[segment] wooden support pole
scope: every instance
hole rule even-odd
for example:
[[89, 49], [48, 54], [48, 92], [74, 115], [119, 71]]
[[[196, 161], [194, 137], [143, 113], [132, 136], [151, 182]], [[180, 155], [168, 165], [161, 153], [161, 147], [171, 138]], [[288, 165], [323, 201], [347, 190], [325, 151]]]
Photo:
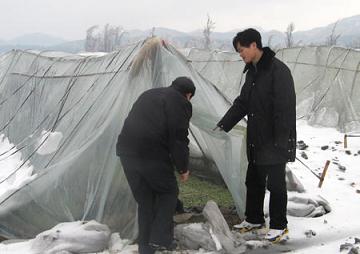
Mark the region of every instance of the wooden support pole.
[[347, 148], [348, 143], [347, 145], [347, 139], [350, 137], [360, 137], [360, 134], [345, 134], [344, 137], [344, 148]]
[[321, 188], [327, 172], [327, 170], [330, 164], [330, 162], [331, 161], [327, 160], [321, 176], [320, 179], [318, 187]]
[[347, 134], [345, 134], [344, 137], [344, 148], [347, 148]]

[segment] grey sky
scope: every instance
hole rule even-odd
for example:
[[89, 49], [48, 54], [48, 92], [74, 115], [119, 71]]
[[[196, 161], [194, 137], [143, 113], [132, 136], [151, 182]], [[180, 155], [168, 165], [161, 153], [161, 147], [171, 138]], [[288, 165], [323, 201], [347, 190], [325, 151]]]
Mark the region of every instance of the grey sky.
[[84, 39], [86, 29], [94, 24], [102, 26], [108, 23], [112, 25], [120, 25], [127, 29], [149, 29], [153, 27], [165, 27], [187, 32], [204, 27], [208, 13], [216, 24], [215, 31], [222, 32], [252, 26], [262, 27], [266, 29], [277, 29], [283, 31], [290, 22], [294, 22], [297, 30], [305, 30], [315, 27], [329, 24], [341, 18], [360, 14], [360, 0], [241, 0], [117, 0], [0, 0], [0, 39], [10, 39], [26, 33], [46, 33], [68, 39]]

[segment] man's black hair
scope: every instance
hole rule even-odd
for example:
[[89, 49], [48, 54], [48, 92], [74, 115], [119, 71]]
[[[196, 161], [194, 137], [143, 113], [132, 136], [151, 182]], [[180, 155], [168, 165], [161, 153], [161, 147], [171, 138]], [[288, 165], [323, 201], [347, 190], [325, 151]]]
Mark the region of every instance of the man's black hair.
[[233, 39], [233, 45], [235, 49], [236, 52], [237, 50], [237, 45], [239, 42], [241, 46], [245, 47], [249, 47], [251, 43], [256, 42], [257, 47], [258, 49], [262, 49], [261, 35], [260, 34], [258, 31], [252, 28], [248, 28], [250, 29], [247, 29], [238, 33], [237, 34]]
[[193, 97], [195, 93], [196, 88], [193, 82], [190, 78], [186, 77], [178, 77], [172, 82], [171, 87], [178, 91], [185, 96], [187, 93], [191, 93], [191, 97]]

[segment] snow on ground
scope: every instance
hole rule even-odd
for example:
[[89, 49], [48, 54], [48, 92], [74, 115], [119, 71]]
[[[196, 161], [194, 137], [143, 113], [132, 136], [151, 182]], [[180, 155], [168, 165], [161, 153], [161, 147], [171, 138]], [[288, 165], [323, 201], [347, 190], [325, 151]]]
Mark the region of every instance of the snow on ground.
[[[312, 170], [320, 176], [327, 160], [331, 160], [325, 179], [321, 188], [318, 187], [319, 179], [314, 176], [301, 162], [297, 161], [288, 165], [304, 186], [307, 194], [315, 195], [319, 195], [328, 201], [332, 209], [331, 212], [323, 216], [315, 218], [305, 218], [288, 216], [289, 226], [289, 239], [285, 245], [281, 245], [273, 246], [266, 250], [255, 250], [250, 253], [278, 253], [281, 251], [286, 251], [290, 253], [305, 253], [310, 254], [327, 253], [340, 253], [340, 246], [346, 242], [354, 244], [356, 237], [360, 239], [360, 138], [348, 138], [348, 148], [345, 150], [343, 142], [345, 135], [332, 128], [325, 128], [321, 127], [317, 128], [307, 125], [305, 121], [300, 121], [297, 123], [298, 141], [302, 140], [309, 147], [304, 150], [297, 150], [297, 157]], [[309, 159], [304, 159], [301, 155], [304, 151]]]
[[[282, 252], [315, 254], [320, 253], [340, 253], [340, 247], [344, 247], [343, 253], [349, 253], [351, 248], [359, 248], [360, 244], [354, 245], [355, 241], [359, 243], [360, 232], [360, 138], [348, 138], [348, 149], [343, 147], [344, 134], [332, 128], [314, 127], [308, 126], [305, 121], [298, 121], [298, 141], [302, 140], [309, 147], [297, 151], [297, 157], [303, 162], [297, 161], [288, 165], [305, 187], [306, 193], [299, 195], [320, 196], [329, 202], [332, 211], [324, 216], [313, 218], [309, 218], [288, 216], [289, 225], [289, 239], [283, 244], [278, 244], [252, 250], [247, 253], [278, 253]], [[121, 239], [117, 233], [111, 235], [109, 248], [101, 254], [116, 253], [136, 253], [136, 245], [130, 245], [129, 241]], [[10, 244], [0, 244], [0, 253], [8, 254], [19, 253], [30, 253], [30, 241]], [[21, 156], [14, 159], [11, 163], [7, 161], [1, 151], [5, 151], [4, 147], [12, 147], [8, 140], [1, 135], [0, 154], [0, 163], [7, 165], [18, 165]], [[319, 176], [322, 172], [326, 159], [331, 161], [321, 189], [318, 186], [319, 180], [310, 170]], [[206, 251], [199, 251], [196, 253], [203, 253]], [[29, 177], [29, 173], [23, 177]], [[289, 193], [289, 197], [295, 194]], [[3, 174], [1, 170], [1, 179]]]

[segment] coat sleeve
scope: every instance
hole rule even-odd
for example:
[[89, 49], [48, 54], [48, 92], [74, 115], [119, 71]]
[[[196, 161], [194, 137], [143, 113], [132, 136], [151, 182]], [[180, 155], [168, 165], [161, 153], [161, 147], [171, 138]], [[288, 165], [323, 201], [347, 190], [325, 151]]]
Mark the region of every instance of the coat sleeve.
[[287, 149], [288, 141], [290, 134], [291, 130], [296, 124], [296, 98], [293, 79], [291, 73], [289, 69], [286, 65], [282, 63], [283, 64], [274, 69], [273, 84], [273, 100], [274, 110], [273, 119], [274, 141], [274, 145], [278, 147], [283, 149]]
[[245, 83], [241, 90], [241, 92], [239, 96], [234, 100], [233, 104], [223, 117], [217, 124], [222, 129], [227, 132], [231, 130], [248, 112], [248, 88], [246, 84], [247, 83]]
[[172, 100], [168, 100], [166, 104], [166, 111], [168, 126], [170, 155], [177, 170], [180, 174], [184, 173], [188, 171], [189, 155], [189, 150], [188, 146], [189, 142], [188, 135], [189, 122], [192, 115], [192, 108], [191, 103], [184, 98], [173, 98]]

